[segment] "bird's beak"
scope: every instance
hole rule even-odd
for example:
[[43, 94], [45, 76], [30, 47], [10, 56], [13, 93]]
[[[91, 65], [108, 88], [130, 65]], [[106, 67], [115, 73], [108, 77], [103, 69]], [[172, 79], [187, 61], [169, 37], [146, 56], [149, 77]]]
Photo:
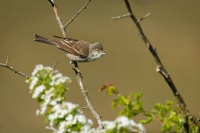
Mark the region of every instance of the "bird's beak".
[[106, 54], [103, 50], [102, 53], [102, 55], [105, 55]]

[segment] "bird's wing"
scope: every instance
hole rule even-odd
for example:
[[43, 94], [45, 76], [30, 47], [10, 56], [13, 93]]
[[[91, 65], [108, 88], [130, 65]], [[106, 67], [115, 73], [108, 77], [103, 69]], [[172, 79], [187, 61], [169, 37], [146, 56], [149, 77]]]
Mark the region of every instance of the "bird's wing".
[[82, 40], [78, 40], [80, 41], [76, 41], [78, 42], [74, 44], [73, 47], [74, 51], [76, 51], [82, 58], [86, 58], [88, 56], [89, 52], [89, 42], [84, 41]]
[[66, 52], [80, 57], [85, 58], [87, 57], [89, 49], [88, 51], [86, 46], [90, 43], [81, 40], [71, 39], [72, 38], [68, 38], [63, 40], [62, 40], [58, 42], [56, 40], [57, 44], [57, 47], [62, 50]]

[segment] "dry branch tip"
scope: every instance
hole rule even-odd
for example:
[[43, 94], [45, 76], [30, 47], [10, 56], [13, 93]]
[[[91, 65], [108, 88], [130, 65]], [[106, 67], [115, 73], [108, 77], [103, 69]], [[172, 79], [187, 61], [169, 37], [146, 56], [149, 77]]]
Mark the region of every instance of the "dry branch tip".
[[143, 20], [151, 15], [150, 11], [149, 13], [148, 13], [137, 21], [137, 23], [139, 23]]
[[52, 6], [53, 8], [55, 5], [55, 4], [53, 0], [48, 0]]
[[54, 69], [57, 65], [59, 62], [58, 60], [56, 63], [55, 62], [52, 68]]

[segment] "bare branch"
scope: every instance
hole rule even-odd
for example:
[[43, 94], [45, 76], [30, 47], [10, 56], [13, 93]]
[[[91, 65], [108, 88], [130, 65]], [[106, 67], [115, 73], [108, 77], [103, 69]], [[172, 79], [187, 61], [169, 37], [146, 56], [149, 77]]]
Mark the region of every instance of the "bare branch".
[[62, 21], [60, 17], [56, 6], [54, 0], [48, 0], [51, 4], [53, 8], [55, 15], [57, 21], [60, 27], [63, 37], [67, 37], [67, 35], [64, 29], [64, 27]]
[[94, 117], [94, 119], [95, 117], [98, 123], [101, 128], [105, 128], [104, 127], [101, 120], [101, 116], [97, 114], [97, 113], [94, 109], [90, 100], [87, 89], [85, 89], [85, 88], [82, 81], [82, 77], [78, 67], [78, 63], [76, 62], [74, 62], [70, 63], [74, 65], [74, 67], [72, 69], [74, 70], [77, 78], [77, 81], [80, 87], [82, 93], [84, 97], [87, 104], [88, 109], [89, 109]]
[[29, 76], [25, 74], [24, 73], [17, 70], [13, 67], [8, 64], [9, 62], [9, 57], [7, 57], [5, 65], [4, 63], [0, 63], [0, 66], [7, 68], [22, 76], [26, 78], [27, 80], [29, 77]]
[[142, 29], [140, 23], [142, 20], [150, 15], [150, 13], [149, 13], [140, 19], [138, 21], [137, 19], [133, 13], [133, 12], [130, 5], [128, 0], [124, 0], [126, 6], [128, 11], [128, 13], [135, 24], [139, 32], [139, 35], [147, 47], [154, 58], [155, 62], [156, 60], [157, 66], [156, 71], [160, 73], [163, 77], [169, 86], [177, 100], [180, 107], [187, 117], [196, 124], [199, 124], [200, 122], [197, 118], [192, 115], [188, 109], [181, 95], [172, 80], [169, 74], [162, 63], [159, 57], [155, 48], [153, 48], [152, 44], [150, 42], [147, 38]]
[[59, 25], [64, 38], [68, 37], [67, 36], [66, 29], [69, 24], [74, 21], [77, 16], [85, 9], [86, 9], [86, 7], [91, 1], [92, 0], [88, 0], [87, 4], [86, 2], [85, 5], [70, 19], [64, 26], [58, 12], [58, 10], [54, 1], [55, 0], [48, 0], [52, 6], [55, 14], [56, 19]]
[[[87, 105], [89, 109], [92, 114], [96, 119], [98, 123], [101, 128], [105, 128], [104, 127], [102, 123], [101, 118], [94, 109], [90, 100], [89, 97], [88, 93], [83, 84], [82, 80], [82, 76], [80, 72], [78, 67], [78, 63], [76, 62], [71, 62], [71, 64], [74, 64], [74, 67], [72, 68], [75, 72], [77, 79], [78, 84], [79, 84], [81, 91], [85, 99]], [[63, 38], [66, 38], [67, 36], [66, 31], [66, 27], [82, 12], [90, 2], [92, 0], [88, 0], [88, 1], [72, 18], [64, 27], [63, 24], [57, 10], [54, 0], [48, 0], [51, 4], [55, 13], [55, 15], [61, 30], [63, 35]], [[56, 65], [55, 63], [54, 67]], [[57, 37], [59, 36], [54, 36]]]
[[66, 31], [67, 26], [72, 22], [73, 22], [76, 17], [85, 9], [86, 9], [86, 7], [91, 1], [92, 0], [88, 0], [87, 4], [86, 2], [85, 4], [72, 18], [66, 23], [64, 27], [65, 31]]

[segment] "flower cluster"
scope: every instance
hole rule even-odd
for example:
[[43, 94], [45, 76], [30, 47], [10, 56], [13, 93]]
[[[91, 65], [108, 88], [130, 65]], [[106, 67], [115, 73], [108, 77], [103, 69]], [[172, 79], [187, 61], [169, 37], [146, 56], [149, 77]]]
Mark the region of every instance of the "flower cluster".
[[49, 122], [50, 120], [50, 126], [58, 125], [59, 123], [59, 126], [57, 130], [56, 129], [56, 133], [63, 133], [80, 132], [85, 133], [90, 131], [93, 125], [93, 122], [89, 119], [86, 118], [85, 115], [83, 115], [82, 111], [78, 110], [79, 106], [75, 104], [67, 102], [63, 102], [62, 104], [58, 104], [53, 107], [52, 110], [53, 114], [52, 112], [48, 117]]
[[128, 132], [141, 133], [145, 133], [145, 129], [142, 124], [138, 124], [133, 121], [132, 119], [127, 119], [129, 118], [125, 116], [121, 116], [115, 119], [117, 120], [114, 121], [104, 121], [103, 123], [105, 127], [105, 132], [108, 133], [124, 133]]
[[25, 81], [30, 84], [29, 89], [32, 94], [32, 98], [37, 99], [40, 104], [40, 108], [36, 112], [37, 115], [44, 115], [46, 122], [48, 122], [50, 126], [50, 129], [58, 133], [72, 133], [70, 132], [77, 133], [113, 133], [134, 132], [143, 133], [145, 130], [141, 124], [136, 124], [133, 120], [129, 120], [126, 116], [121, 116], [114, 121], [105, 121], [103, 122], [105, 129], [100, 128], [102, 127], [93, 128], [93, 122], [85, 116], [81, 110], [80, 110], [78, 105], [69, 102], [65, 102], [65, 94], [69, 89], [65, 86], [72, 81], [70, 78], [62, 75], [62, 74], [50, 67], [45, 67], [41, 65], [37, 65], [34, 70], [31, 77]]
[[29, 89], [32, 94], [32, 98], [37, 99], [39, 102], [41, 107], [38, 111], [37, 109], [37, 115], [43, 115], [48, 112], [45, 112], [51, 110], [51, 108], [55, 105], [59, 103], [62, 103], [64, 99], [64, 95], [67, 90], [68, 92], [68, 88], [66, 86], [67, 83], [71, 82], [71, 80], [69, 77], [63, 76], [61, 76], [63, 75], [57, 72], [59, 71], [52, 71], [54, 70], [50, 67], [45, 67], [41, 65], [37, 65], [32, 73], [32, 75], [26, 82], [30, 83]]

